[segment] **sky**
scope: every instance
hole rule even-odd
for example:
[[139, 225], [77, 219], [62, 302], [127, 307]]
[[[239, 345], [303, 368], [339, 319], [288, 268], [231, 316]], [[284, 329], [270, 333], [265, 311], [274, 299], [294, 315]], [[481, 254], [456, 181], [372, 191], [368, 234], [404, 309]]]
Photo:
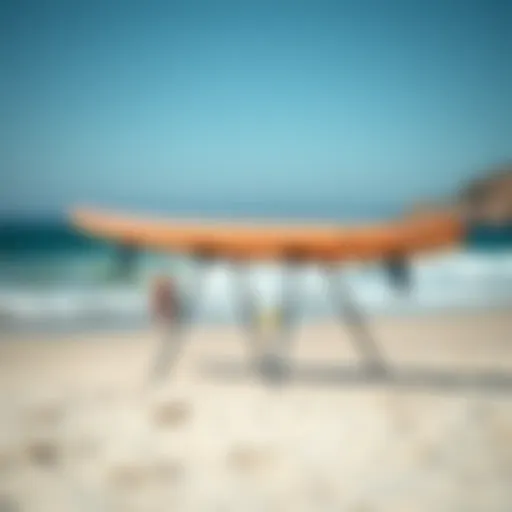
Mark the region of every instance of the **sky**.
[[505, 0], [440, 0], [278, 1], [213, 1], [3, 0], [0, 9], [0, 213], [38, 214], [63, 211], [72, 204], [139, 204], [214, 201], [290, 201], [337, 202], [341, 204], [394, 205], [451, 194], [460, 183], [493, 166], [512, 159], [512, 2]]

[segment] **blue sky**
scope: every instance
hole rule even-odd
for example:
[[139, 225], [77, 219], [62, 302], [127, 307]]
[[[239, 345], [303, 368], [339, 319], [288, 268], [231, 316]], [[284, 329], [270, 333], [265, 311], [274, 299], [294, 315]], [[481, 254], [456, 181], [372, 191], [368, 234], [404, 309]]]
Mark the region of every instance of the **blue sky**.
[[32, 213], [61, 211], [72, 203], [140, 203], [237, 199], [241, 201], [312, 200], [395, 205], [452, 192], [458, 183], [493, 165], [512, 158], [512, 1], [392, 0], [264, 2], [204, 2], [8, 0], [0, 6], [0, 174], [0, 212]]

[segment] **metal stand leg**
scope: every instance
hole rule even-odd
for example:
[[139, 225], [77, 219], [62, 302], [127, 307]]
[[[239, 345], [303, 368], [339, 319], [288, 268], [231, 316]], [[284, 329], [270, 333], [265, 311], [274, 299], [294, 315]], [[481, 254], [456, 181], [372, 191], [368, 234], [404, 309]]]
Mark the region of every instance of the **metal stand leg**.
[[299, 301], [299, 294], [297, 288], [297, 280], [296, 265], [290, 264], [283, 269], [281, 288], [281, 314], [278, 320], [277, 332], [274, 335], [273, 344], [271, 353], [265, 354], [260, 363], [260, 372], [266, 377], [274, 381], [284, 379], [290, 368], [289, 354], [294, 333], [294, 328], [296, 324]]
[[251, 285], [248, 274], [248, 269], [243, 263], [237, 263], [235, 270], [235, 277], [236, 281], [235, 292], [235, 299], [237, 303], [236, 313], [240, 314], [240, 321], [243, 327], [246, 331], [249, 342], [248, 352], [249, 368], [258, 370], [262, 356], [263, 340], [256, 321], [257, 309], [255, 297]]
[[[362, 315], [354, 302], [350, 300], [347, 288], [343, 287], [336, 275], [336, 268], [330, 268], [327, 274], [329, 291], [335, 305], [337, 314], [343, 322], [344, 321], [351, 331], [354, 341], [354, 345], [364, 362], [365, 367], [372, 373], [376, 373], [381, 374], [386, 372], [386, 365], [383, 357], [369, 331]], [[340, 309], [337, 308], [340, 304]]]
[[[188, 293], [184, 298], [183, 294], [180, 294], [178, 309], [176, 316], [170, 320], [166, 326], [158, 349], [155, 355], [151, 373], [152, 380], [157, 381], [165, 377], [176, 365], [186, 340], [188, 332], [194, 317], [195, 309], [191, 305], [197, 306], [197, 300], [192, 301]], [[200, 273], [193, 291], [190, 295], [200, 297], [205, 288], [208, 269], [201, 268], [196, 271]]]
[[252, 369], [267, 378], [274, 379], [283, 376], [286, 365], [282, 352], [292, 334], [291, 326], [294, 319], [296, 294], [294, 289], [290, 287], [287, 271], [283, 277], [283, 316], [278, 327], [277, 339], [273, 339], [272, 349], [279, 349], [274, 353], [266, 353], [265, 349], [268, 341], [265, 337], [265, 333], [261, 332], [257, 317], [257, 307], [254, 294], [251, 289], [245, 266], [240, 264], [236, 266], [237, 290], [236, 298], [238, 305], [237, 309], [241, 317], [241, 323], [246, 330], [250, 343], [249, 364]]

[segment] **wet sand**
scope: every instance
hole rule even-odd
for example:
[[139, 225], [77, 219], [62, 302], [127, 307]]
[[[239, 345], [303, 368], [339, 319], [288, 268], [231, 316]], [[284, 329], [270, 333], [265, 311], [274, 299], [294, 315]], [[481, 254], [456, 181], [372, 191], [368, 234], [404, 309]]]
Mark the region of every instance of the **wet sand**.
[[247, 369], [248, 341], [236, 327], [194, 328], [177, 367], [163, 383], [151, 384], [147, 378], [156, 346], [156, 333], [80, 334], [58, 338], [42, 335], [0, 342], [0, 511], [227, 511], [451, 511], [512, 511], [512, 311], [373, 321], [372, 330], [388, 366], [386, 375], [367, 374], [358, 363], [358, 356], [346, 331], [335, 324], [308, 325], [300, 329], [292, 347], [293, 361], [287, 380], [272, 386]]

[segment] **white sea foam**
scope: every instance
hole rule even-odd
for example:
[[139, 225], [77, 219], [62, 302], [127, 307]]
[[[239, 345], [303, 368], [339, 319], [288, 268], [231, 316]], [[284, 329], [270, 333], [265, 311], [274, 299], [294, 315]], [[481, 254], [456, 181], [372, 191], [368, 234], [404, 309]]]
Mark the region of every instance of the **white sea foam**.
[[[350, 265], [341, 269], [337, 279], [351, 290], [355, 300], [370, 311], [383, 313], [390, 312], [405, 313], [440, 308], [491, 307], [495, 305], [512, 304], [512, 253], [486, 254], [459, 253], [439, 256], [431, 256], [416, 260], [412, 265], [413, 288], [406, 294], [400, 293], [391, 286], [385, 272], [376, 265]], [[8, 322], [45, 320], [66, 321], [108, 318], [113, 320], [127, 318], [147, 319], [147, 283], [153, 273], [162, 270], [161, 266], [157, 269], [145, 268], [139, 279], [131, 284], [118, 285], [105, 283], [85, 286], [56, 285], [19, 288], [14, 285], [0, 287], [0, 325]], [[178, 281], [183, 288], [198, 295], [199, 315], [231, 318], [236, 308], [236, 287], [240, 277], [230, 265], [222, 264], [211, 268], [202, 287], [191, 270], [177, 274]], [[295, 292], [301, 294], [304, 312], [329, 312], [331, 308], [327, 299], [327, 282], [320, 267], [307, 267], [291, 277]], [[246, 276], [257, 299], [263, 305], [270, 306], [279, 302], [282, 290], [280, 286], [284, 274], [291, 275], [291, 271], [275, 265], [259, 265], [250, 267]]]

